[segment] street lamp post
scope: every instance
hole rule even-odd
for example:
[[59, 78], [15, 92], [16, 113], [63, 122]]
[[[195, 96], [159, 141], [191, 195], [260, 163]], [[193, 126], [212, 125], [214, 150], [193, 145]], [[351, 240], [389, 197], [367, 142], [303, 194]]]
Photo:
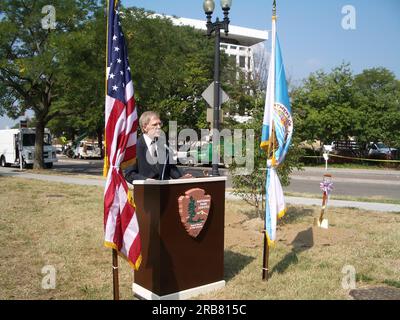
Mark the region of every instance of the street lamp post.
[[207, 19], [207, 35], [210, 37], [214, 31], [215, 33], [215, 46], [214, 69], [214, 92], [213, 115], [213, 132], [212, 165], [212, 176], [219, 176], [218, 165], [219, 160], [217, 157], [220, 142], [219, 135], [219, 124], [220, 92], [220, 31], [222, 28], [227, 36], [228, 34], [230, 21], [228, 15], [232, 4], [232, 0], [221, 0], [221, 6], [224, 13], [224, 18], [221, 22], [217, 16], [215, 23], [211, 21], [213, 12], [215, 7], [215, 4], [214, 0], [204, 0], [203, 6]]

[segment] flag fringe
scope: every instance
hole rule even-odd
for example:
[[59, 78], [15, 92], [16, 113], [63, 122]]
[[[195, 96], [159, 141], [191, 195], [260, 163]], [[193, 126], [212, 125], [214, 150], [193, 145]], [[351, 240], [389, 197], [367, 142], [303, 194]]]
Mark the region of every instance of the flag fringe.
[[265, 232], [267, 242], [268, 248], [272, 248], [275, 247], [275, 241], [273, 241], [269, 238], [268, 233], [269, 232]]
[[270, 139], [267, 141], [262, 141], [260, 145], [260, 147], [263, 151], [268, 152], [269, 149]]
[[278, 219], [280, 219], [286, 214], [287, 210], [286, 206], [285, 208], [278, 213]]
[[[105, 153], [104, 160], [103, 173], [103, 177], [107, 177], [108, 176], [109, 166], [110, 168], [108, 158], [107, 153], [106, 155]], [[106, 151], [104, 152], [106, 153]]]
[[132, 190], [128, 189], [127, 198], [129, 203], [131, 204], [135, 211], [136, 211], [136, 207], [134, 201], [133, 194]]
[[104, 241], [104, 245], [106, 248], [115, 249], [120, 257], [127, 261], [130, 266], [136, 271], [138, 270], [142, 261], [142, 254], [141, 256], [140, 254], [135, 263], [131, 262], [124, 254], [119, 251], [117, 245], [111, 242]]
[[130, 159], [129, 161], [124, 161], [126, 162], [121, 163], [121, 169], [123, 169], [123, 170], [135, 164], [136, 162], [136, 158], [132, 158], [134, 159]]
[[[265, 229], [265, 234], [267, 241], [269, 249], [270, 248], [272, 247], [273, 249], [275, 246], [276, 242], [270, 239], [268, 235], [268, 233]], [[278, 219], [280, 219], [286, 214], [287, 210], [286, 206], [285, 208], [278, 213]]]

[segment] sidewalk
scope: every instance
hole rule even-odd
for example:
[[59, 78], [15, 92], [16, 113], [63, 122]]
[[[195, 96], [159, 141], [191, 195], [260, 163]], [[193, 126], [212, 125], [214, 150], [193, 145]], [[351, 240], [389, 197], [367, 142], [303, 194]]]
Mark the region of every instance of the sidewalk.
[[[367, 202], [349, 201], [343, 200], [329, 200], [328, 205], [330, 207], [338, 207], [355, 208], [365, 210], [377, 211], [384, 212], [400, 212], [400, 205], [394, 204], [385, 203]], [[322, 204], [322, 199], [299, 197], [285, 196], [285, 200], [287, 204], [300, 205], [304, 205], [313, 206], [315, 205], [320, 207]], [[226, 192], [226, 199], [237, 200], [241, 199], [230, 192]]]
[[[105, 187], [105, 179], [98, 180], [94, 179], [79, 178], [67, 176], [54, 175], [36, 174], [29, 173], [16, 170], [11, 171], [0, 168], [0, 176], [16, 176], [21, 178], [32, 179], [71, 184], [86, 185]], [[396, 204], [382, 203], [339, 200], [329, 200], [328, 206], [333, 207], [345, 207], [356, 208], [364, 210], [368, 210], [384, 212], [400, 212], [400, 205]], [[298, 205], [321, 206], [321, 199], [286, 196], [285, 199], [288, 204]], [[231, 200], [241, 200], [240, 197], [236, 196], [231, 192], [227, 190], [226, 195], [226, 199]]]
[[0, 176], [13, 176], [21, 178], [40, 180], [45, 181], [65, 183], [70, 184], [85, 185], [98, 186], [105, 187], [105, 179], [96, 179], [80, 178], [63, 175], [53, 175], [39, 174], [24, 172], [25, 171], [20, 172], [18, 169], [10, 171], [8, 169], [7, 171], [0, 167]]
[[83, 164], [91, 164], [94, 163], [89, 160], [74, 159], [66, 157], [67, 156], [62, 156], [58, 155], [57, 158], [57, 162], [62, 163], [69, 163], [78, 164], [76, 163]]

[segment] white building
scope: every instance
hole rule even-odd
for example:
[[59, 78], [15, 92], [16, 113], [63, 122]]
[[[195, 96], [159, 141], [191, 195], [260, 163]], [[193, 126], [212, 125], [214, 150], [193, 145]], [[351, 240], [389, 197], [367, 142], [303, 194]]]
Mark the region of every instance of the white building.
[[[264, 30], [260, 30], [230, 25], [229, 26], [229, 32], [227, 37], [221, 29], [221, 49], [223, 49], [227, 55], [235, 57], [237, 65], [241, 67], [244, 72], [253, 72], [254, 68], [254, 57], [253, 46], [262, 43], [268, 39], [268, 31]], [[170, 19], [174, 25], [187, 26], [193, 27], [193, 28], [206, 31], [207, 29], [206, 24], [206, 20], [200, 20], [184, 18], [180, 18], [169, 16], [164, 16]]]

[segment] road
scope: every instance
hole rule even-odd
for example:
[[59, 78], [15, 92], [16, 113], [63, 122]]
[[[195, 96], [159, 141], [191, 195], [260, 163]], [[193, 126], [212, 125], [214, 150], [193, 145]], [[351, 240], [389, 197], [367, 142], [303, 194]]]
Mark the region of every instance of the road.
[[[376, 200], [383, 199], [400, 199], [400, 170], [388, 170], [384, 169], [380, 170], [371, 169], [329, 169], [328, 173], [332, 174], [334, 186], [333, 195], [348, 196], [358, 198], [371, 198]], [[322, 195], [319, 185], [325, 172], [325, 168], [308, 167], [303, 171], [294, 171], [291, 177], [291, 183], [288, 187], [284, 187], [284, 192]], [[73, 173], [97, 176], [102, 176], [103, 160], [75, 160], [67, 158], [60, 158], [59, 162], [55, 163], [53, 170], [60, 173]], [[194, 176], [203, 176], [204, 172], [211, 173], [211, 167], [185, 167], [184, 170], [190, 173]], [[228, 175], [227, 188], [231, 188], [232, 186], [228, 170], [224, 168], [219, 169], [221, 175]]]
[[[353, 207], [365, 210], [369, 210], [385, 212], [400, 212], [400, 204], [379, 203], [379, 199], [393, 197], [393, 199], [399, 199], [399, 171], [379, 170], [366, 170], [342, 169], [329, 171], [335, 179], [335, 185], [337, 190], [346, 190], [349, 186], [354, 188], [355, 197], [365, 198], [366, 196], [361, 192], [372, 193], [369, 199], [375, 199], [375, 202], [366, 202], [339, 200], [329, 200], [329, 206], [336, 207]], [[30, 170], [23, 170], [22, 172], [17, 168], [13, 167], [9, 168], [0, 168], [0, 178], [3, 176], [19, 176], [24, 178], [83, 185], [91, 185], [104, 187], [105, 179], [101, 177], [102, 169], [102, 160], [96, 160], [84, 161], [80, 160], [61, 159], [61, 161], [55, 165], [53, 171], [58, 174], [39, 174]], [[292, 190], [301, 196], [285, 196], [285, 200], [288, 204], [297, 205], [312, 205], [321, 206], [321, 198], [309, 198], [301, 192], [315, 193], [320, 197], [319, 183], [324, 172], [324, 169], [314, 168], [307, 168], [303, 171], [293, 173], [291, 186], [285, 189]], [[192, 172], [196, 176], [202, 176], [205, 169], [208, 173], [212, 168], [190, 168], [188, 171]], [[227, 189], [226, 198], [228, 199], [241, 200]], [[381, 188], [382, 198], [377, 198], [377, 189]], [[226, 175], [228, 170], [221, 168], [221, 175]], [[82, 173], [85, 175], [75, 174], [75, 173]], [[228, 187], [230, 181], [228, 176]], [[363, 189], [365, 184], [367, 189]]]
[[[368, 198], [372, 197], [375, 199], [383, 198], [388, 199], [400, 199], [400, 170], [390, 170], [384, 169], [380, 170], [372, 169], [329, 169], [328, 173], [332, 175], [334, 186], [333, 194], [340, 196], [347, 196], [359, 198]], [[285, 192], [295, 193], [316, 194], [321, 195], [319, 184], [322, 180], [323, 175], [326, 171], [321, 167], [307, 167], [302, 171], [294, 171], [291, 177], [291, 183], [288, 187], [284, 187]], [[61, 172], [77, 173], [100, 176], [102, 172], [103, 164], [103, 160], [75, 160], [64, 158], [54, 165], [54, 170]], [[182, 167], [186, 172], [190, 173], [194, 176], [202, 176], [205, 172], [211, 174], [211, 167]], [[231, 189], [232, 185], [228, 170], [224, 168], [219, 169], [221, 175], [228, 176], [227, 187]]]
[[[381, 198], [400, 200], [400, 170], [394, 170], [352, 169], [329, 169], [327, 173], [331, 174], [334, 186], [333, 195], [378, 199]], [[326, 171], [322, 168], [309, 167], [302, 171], [296, 171], [292, 174], [290, 186], [284, 188], [284, 191], [296, 193], [321, 194], [319, 184], [322, 180], [322, 176]]]

